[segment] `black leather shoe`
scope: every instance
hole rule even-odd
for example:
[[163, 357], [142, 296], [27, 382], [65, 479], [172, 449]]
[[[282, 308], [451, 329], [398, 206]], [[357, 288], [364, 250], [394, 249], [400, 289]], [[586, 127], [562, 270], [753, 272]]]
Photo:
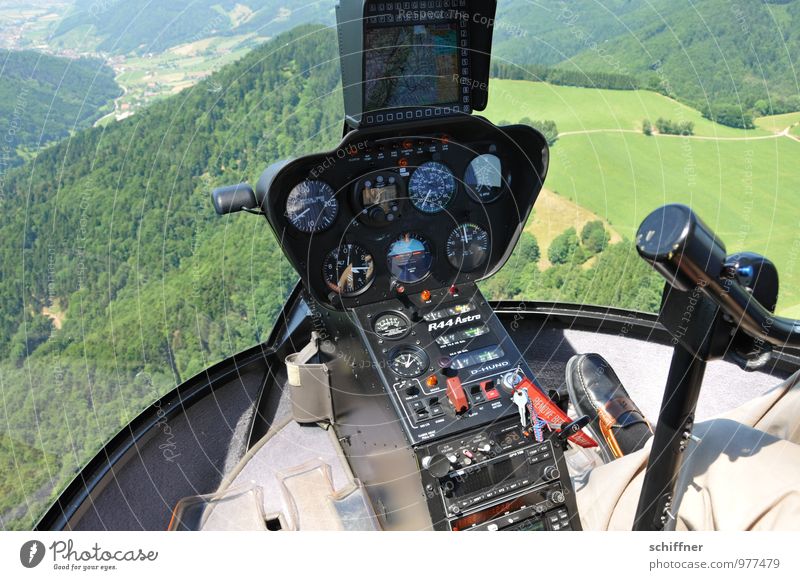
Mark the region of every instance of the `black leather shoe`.
[[569, 360], [566, 370], [566, 381], [570, 399], [575, 408], [577, 416], [588, 415], [592, 420], [586, 428], [598, 443], [602, 454], [607, 462], [642, 448], [646, 442], [652, 435], [652, 429], [643, 414], [631, 399], [614, 371], [606, 360], [598, 354], [592, 353], [574, 356]]

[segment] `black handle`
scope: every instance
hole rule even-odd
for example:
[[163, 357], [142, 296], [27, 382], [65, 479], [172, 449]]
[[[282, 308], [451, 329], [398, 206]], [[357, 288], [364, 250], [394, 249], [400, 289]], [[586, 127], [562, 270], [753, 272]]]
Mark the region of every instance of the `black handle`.
[[689, 208], [682, 205], [674, 204], [665, 206], [653, 212], [644, 220], [637, 234], [636, 242], [639, 254], [677, 290], [688, 291], [697, 287], [719, 306], [724, 313], [730, 317], [738, 328], [755, 339], [779, 347], [800, 348], [800, 325], [797, 321], [775, 316], [770, 310], [771, 304], [764, 306], [740, 282], [736, 270], [730, 266], [724, 244], [702, 220]]
[[212, 193], [212, 198], [216, 212], [220, 215], [235, 213], [246, 210], [256, 210], [258, 207], [255, 194], [251, 186], [245, 183], [241, 183], [236, 185], [217, 188]]

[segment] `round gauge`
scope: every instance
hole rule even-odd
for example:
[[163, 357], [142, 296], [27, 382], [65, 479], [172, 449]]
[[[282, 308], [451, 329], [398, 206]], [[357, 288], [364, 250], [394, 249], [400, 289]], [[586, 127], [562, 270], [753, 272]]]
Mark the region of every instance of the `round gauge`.
[[428, 243], [422, 236], [412, 233], [403, 233], [389, 248], [387, 258], [390, 271], [396, 280], [403, 283], [410, 284], [420, 282], [429, 274], [433, 261], [433, 257]]
[[374, 323], [373, 328], [376, 334], [381, 338], [387, 340], [397, 340], [406, 336], [411, 331], [411, 324], [408, 318], [401, 314], [390, 312], [381, 315], [377, 317]]
[[405, 378], [415, 378], [425, 373], [429, 366], [429, 359], [425, 351], [415, 346], [408, 345], [404, 346], [400, 346], [390, 353], [389, 361], [389, 365], [393, 372], [399, 376]]
[[333, 291], [346, 297], [358, 295], [365, 290], [372, 281], [375, 273], [373, 257], [363, 248], [356, 244], [344, 244], [328, 254], [323, 263], [323, 276], [328, 287]]
[[504, 190], [504, 181], [501, 160], [494, 154], [484, 154], [474, 158], [465, 172], [464, 181], [467, 190], [471, 197], [479, 203], [488, 203], [494, 201], [500, 197]]
[[441, 212], [450, 202], [455, 195], [457, 186], [455, 177], [450, 169], [444, 164], [437, 162], [427, 162], [418, 167], [411, 177], [409, 183], [409, 196], [415, 208], [424, 213], [433, 214]]
[[453, 230], [447, 239], [446, 250], [448, 260], [453, 267], [460, 271], [471, 272], [481, 267], [488, 260], [490, 243], [487, 231], [478, 225], [471, 223], [466, 223]]
[[339, 207], [333, 188], [325, 182], [319, 181], [306, 181], [299, 184], [290, 192], [286, 204], [286, 215], [291, 224], [300, 231], [306, 233], [316, 233], [328, 229], [334, 222], [338, 214]]

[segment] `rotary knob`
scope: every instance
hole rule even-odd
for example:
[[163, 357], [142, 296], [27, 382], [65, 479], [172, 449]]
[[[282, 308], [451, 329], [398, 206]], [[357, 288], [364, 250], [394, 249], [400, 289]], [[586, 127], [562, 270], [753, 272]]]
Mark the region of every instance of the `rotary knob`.
[[550, 465], [545, 467], [542, 473], [542, 476], [545, 481], [553, 481], [559, 479], [560, 475], [560, 471], [558, 469], [555, 465]]
[[442, 454], [437, 453], [430, 456], [427, 456], [422, 459], [422, 467], [428, 471], [432, 476], [438, 479], [446, 476], [450, 470], [450, 462], [446, 456]]
[[562, 491], [557, 489], [550, 491], [546, 494], [546, 499], [554, 504], [559, 504], [565, 502], [565, 497]]

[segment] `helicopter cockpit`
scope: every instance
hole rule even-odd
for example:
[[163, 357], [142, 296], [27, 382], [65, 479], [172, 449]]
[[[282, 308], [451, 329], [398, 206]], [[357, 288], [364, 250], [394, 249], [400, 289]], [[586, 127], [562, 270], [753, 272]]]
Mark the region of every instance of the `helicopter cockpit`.
[[[548, 515], [557, 518], [554, 529], [580, 529], [570, 482], [559, 442], [523, 436], [512, 394], [520, 385], [534, 395], [542, 392], [529, 366], [475, 284], [500, 269], [510, 255], [531, 212], [546, 175], [548, 148], [543, 136], [525, 125], [500, 128], [470, 113], [485, 107], [491, 33], [471, 3], [461, 0], [433, 10], [416, 1], [398, 11], [392, 3], [343, 3], [337, 10], [348, 131], [338, 150], [283, 163], [266, 171], [255, 189], [255, 202], [237, 186], [215, 192], [215, 204], [219, 212], [245, 207], [261, 208], [313, 301], [320, 307], [333, 338], [325, 358], [342, 351], [349, 366], [362, 369], [356, 374], [334, 372], [330, 393], [334, 427], [357, 478], [393, 513], [402, 513], [413, 528], [460, 529], [497, 526], [498, 505], [518, 506], [513, 525], [527, 528], [546, 525]], [[375, 469], [387, 444], [399, 450], [390, 468]], [[407, 505], [396, 505], [396, 497], [412, 497]], [[398, 480], [408, 493], [391, 489]], [[375, 453], [361, 451], [382, 442]]]
[[[772, 360], [784, 378], [798, 367], [789, 350], [800, 345], [800, 326], [772, 314], [778, 293], [777, 272], [768, 260], [754, 254], [728, 255], [721, 240], [686, 206], [657, 209], [641, 226], [636, 242], [640, 255], [667, 279], [660, 317], [602, 310], [577, 313], [563, 307], [490, 304], [477, 285], [504, 267], [527, 224], [547, 175], [550, 154], [546, 138], [526, 125], [497, 126], [475, 113], [487, 107], [494, 3], [470, 0], [382, 2], [341, 0], [336, 12], [346, 116], [342, 141], [335, 150], [276, 163], [265, 171], [254, 189], [243, 183], [213, 191], [213, 204], [219, 215], [246, 212], [264, 217], [301, 281], [270, 340], [225, 370], [227, 380], [265, 362], [269, 370], [260, 383], [259, 406], [246, 437], [246, 449], [213, 490], [178, 500], [169, 529], [582, 530], [574, 478], [601, 463], [596, 442], [585, 429], [590, 420], [552, 389], [545, 371], [531, 367], [531, 350], [549, 348], [549, 325], [652, 341], [673, 359], [634, 526], [642, 530], [669, 529], [677, 475], [692, 428], [706, 361], [726, 357], [751, 371]], [[79, 520], [79, 509], [67, 509], [70, 489], [54, 517], [64, 525]], [[689, 307], [694, 314], [690, 324], [683, 315]]]

